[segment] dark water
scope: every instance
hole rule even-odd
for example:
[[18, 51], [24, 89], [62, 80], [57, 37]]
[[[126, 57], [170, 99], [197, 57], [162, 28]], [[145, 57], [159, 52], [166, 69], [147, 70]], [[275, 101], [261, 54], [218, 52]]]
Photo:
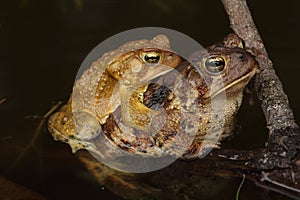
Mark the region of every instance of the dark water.
[[[9, 170], [11, 165], [22, 150], [29, 142], [40, 120], [33, 117], [37, 115], [42, 115], [49, 110], [53, 102], [66, 99], [70, 93], [78, 68], [85, 57], [95, 46], [108, 37], [131, 28], [150, 26], [170, 28], [186, 34], [205, 46], [221, 40], [230, 30], [227, 18], [220, 1], [204, 0], [144, 0], [140, 1], [124, 0], [57, 0], [49, 1], [28, 0], [10, 1], [2, 1], [0, 8], [0, 98], [6, 97], [6, 101], [0, 105], [1, 116], [0, 151], [0, 169], [1, 174], [18, 183], [39, 192], [50, 199], [59, 199], [68, 198], [79, 199], [95, 197], [110, 199], [118, 198], [111, 192], [100, 187], [92, 177], [70, 152], [70, 148], [66, 145], [53, 141], [48, 131], [44, 130], [34, 145], [13, 170]], [[251, 0], [250, 5], [254, 18], [273, 61], [277, 72], [283, 83], [290, 100], [291, 105], [297, 118], [300, 114], [299, 76], [300, 72], [299, 60], [300, 50], [300, 17], [298, 13], [300, 2], [296, 0], [276, 1], [269, 1]], [[241, 134], [231, 141], [231, 147], [248, 149], [260, 147], [264, 144], [265, 135], [264, 120], [258, 105], [250, 107], [247, 98], [239, 114], [240, 130]], [[246, 182], [241, 193], [241, 199], [280, 199], [281, 197], [258, 188], [250, 182]], [[223, 199], [233, 199], [240, 179], [233, 179], [225, 192], [221, 193]]]

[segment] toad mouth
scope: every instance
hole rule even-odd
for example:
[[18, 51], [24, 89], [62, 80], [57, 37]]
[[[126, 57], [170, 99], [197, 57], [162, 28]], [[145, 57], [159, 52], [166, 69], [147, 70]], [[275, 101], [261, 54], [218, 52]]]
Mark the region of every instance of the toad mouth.
[[[238, 79], [237, 79], [224, 87], [223, 87], [212, 94], [211, 93], [210, 98], [214, 98], [215, 97], [221, 93], [233, 87], [239, 83], [243, 82], [241, 81], [246, 81], [251, 79], [257, 72], [258, 71], [257, 68], [253, 68], [252, 71], [249, 72], [245, 75]], [[206, 97], [206, 99], [208, 98], [210, 97]]]

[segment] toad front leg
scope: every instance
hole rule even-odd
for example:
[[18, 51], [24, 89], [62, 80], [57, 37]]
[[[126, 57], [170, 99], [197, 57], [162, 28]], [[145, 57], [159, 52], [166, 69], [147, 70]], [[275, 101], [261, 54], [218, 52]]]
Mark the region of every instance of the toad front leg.
[[96, 117], [90, 113], [85, 111], [73, 112], [72, 111], [71, 99], [67, 104], [60, 109], [60, 111], [51, 116], [48, 122], [48, 126], [51, 133], [54, 139], [67, 143], [71, 146], [73, 154], [80, 149], [87, 149], [92, 151], [97, 152], [95, 145], [91, 142], [88, 141], [95, 138], [102, 132], [101, 127]]

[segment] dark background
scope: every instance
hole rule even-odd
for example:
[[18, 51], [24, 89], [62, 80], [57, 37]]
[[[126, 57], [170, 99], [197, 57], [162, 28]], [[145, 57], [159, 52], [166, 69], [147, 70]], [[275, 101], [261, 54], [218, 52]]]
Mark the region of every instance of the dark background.
[[[1, 1], [0, 15], [0, 98], [6, 98], [5, 102], [0, 105], [0, 119], [1, 123], [0, 140], [0, 169], [1, 174], [20, 184], [37, 191], [51, 199], [58, 199], [67, 197], [77, 199], [94, 196], [116, 198], [113, 194], [106, 190], [99, 190], [100, 187], [78, 162], [75, 156], [71, 155], [69, 147], [61, 143], [53, 141], [46, 127], [35, 144], [13, 170], [9, 170], [11, 165], [25, 145], [29, 143], [40, 119], [35, 117], [45, 114], [54, 102], [67, 99], [71, 91], [77, 71], [82, 61], [93, 48], [108, 37], [131, 28], [150, 26], [170, 28], [190, 36], [204, 46], [220, 41], [231, 32], [226, 14], [220, 1], [216, 0], [143, 0], [139, 1], [125, 0], [29, 0], [10, 1]], [[300, 93], [299, 88], [300, 56], [300, 17], [299, 12], [300, 1], [296, 0], [274, 1], [249, 0], [249, 5], [252, 11], [254, 19], [273, 62], [276, 71], [280, 78], [289, 97], [291, 105], [297, 120], [300, 114]], [[231, 143], [232, 147], [248, 149], [263, 146], [266, 130], [263, 116], [257, 103], [251, 108], [247, 102], [252, 97], [247, 97], [239, 115], [239, 129], [240, 133]], [[254, 197], [258, 199], [269, 199], [273, 196], [248, 182], [248, 189], [242, 192], [242, 199], [251, 199], [256, 192], [262, 194]], [[239, 181], [233, 180], [232, 191], [221, 195], [223, 199], [233, 199]]]

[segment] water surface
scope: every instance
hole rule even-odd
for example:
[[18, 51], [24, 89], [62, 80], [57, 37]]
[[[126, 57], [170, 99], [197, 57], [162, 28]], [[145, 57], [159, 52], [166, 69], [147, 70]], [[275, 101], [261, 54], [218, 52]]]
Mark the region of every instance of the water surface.
[[[3, 1], [0, 10], [0, 67], [0, 98], [6, 97], [6, 101], [0, 105], [1, 116], [0, 151], [0, 174], [18, 183], [34, 190], [51, 199], [79, 199], [104, 196], [108, 199], [120, 199], [111, 192], [97, 184], [96, 180], [84, 168], [70, 151], [69, 146], [53, 140], [45, 127], [35, 144], [13, 170], [9, 170], [11, 165], [25, 146], [29, 143], [40, 119], [34, 116], [41, 116], [49, 110], [54, 102], [68, 99], [78, 69], [85, 56], [98, 44], [106, 38], [125, 30], [132, 28], [148, 26], [164, 27], [176, 30], [188, 35], [204, 46], [220, 41], [231, 32], [225, 12], [219, 1], [201, 0], [161, 0], [126, 1], [108, 0], [74, 0], [70, 1], [62, 0], [46, 1], [28, 0], [8, 1]], [[250, 5], [255, 20], [277, 72], [283, 83], [290, 100], [291, 105], [297, 118], [300, 114], [299, 75], [300, 33], [298, 9], [300, 2], [295, 0], [278, 1], [267, 1], [251, 0]], [[239, 135], [230, 142], [231, 147], [242, 149], [249, 149], [262, 147], [264, 143], [266, 130], [262, 113], [257, 102], [253, 107], [249, 106], [248, 102], [251, 97], [247, 97], [239, 115]], [[282, 197], [258, 188], [252, 182], [246, 182], [241, 193], [241, 199], [278, 199]], [[215, 196], [225, 199], [233, 199], [239, 183], [241, 179], [231, 179], [228, 187]]]

